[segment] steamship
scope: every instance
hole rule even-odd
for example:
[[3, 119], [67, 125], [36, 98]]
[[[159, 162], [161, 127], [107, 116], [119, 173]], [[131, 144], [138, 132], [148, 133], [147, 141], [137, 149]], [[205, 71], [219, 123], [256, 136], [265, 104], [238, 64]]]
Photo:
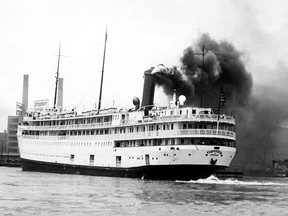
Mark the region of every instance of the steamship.
[[196, 107], [185, 104], [185, 96], [181, 95], [178, 99], [175, 92], [171, 101], [164, 107], [154, 106], [155, 76], [147, 70], [144, 74], [144, 86], [141, 107], [139, 98], [132, 99], [135, 107], [131, 109], [118, 109], [114, 107], [94, 110], [78, 113], [74, 109], [69, 112], [50, 109], [35, 110], [26, 114], [18, 128], [18, 142], [23, 171], [33, 171], [102, 176], [122, 177], [167, 180], [194, 180], [208, 177], [216, 171], [227, 168], [230, 164], [236, 152], [235, 117], [233, 113], [215, 111], [211, 108]]

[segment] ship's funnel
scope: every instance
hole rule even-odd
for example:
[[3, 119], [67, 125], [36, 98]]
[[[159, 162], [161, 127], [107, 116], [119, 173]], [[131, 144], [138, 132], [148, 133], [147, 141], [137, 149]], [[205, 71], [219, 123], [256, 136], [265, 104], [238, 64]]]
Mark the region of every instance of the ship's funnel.
[[151, 71], [151, 69], [144, 72], [144, 84], [143, 88], [142, 105], [140, 106], [145, 107], [145, 114], [148, 114], [148, 111], [152, 109], [154, 102], [155, 83], [155, 78], [154, 74], [151, 74], [152, 69]]

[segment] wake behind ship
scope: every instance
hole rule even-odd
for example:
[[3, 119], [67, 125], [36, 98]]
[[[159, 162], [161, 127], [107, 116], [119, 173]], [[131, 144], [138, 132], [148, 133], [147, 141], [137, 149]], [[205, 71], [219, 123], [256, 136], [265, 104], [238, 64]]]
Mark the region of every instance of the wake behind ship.
[[37, 171], [73, 174], [126, 177], [152, 179], [185, 180], [204, 178], [219, 170], [229, 166], [236, 152], [235, 142], [236, 138], [235, 129], [235, 119], [233, 113], [214, 114], [213, 109], [192, 107], [184, 104], [185, 96], [180, 96], [177, 100], [176, 93], [167, 107], [158, 107], [153, 105], [155, 83], [153, 74], [146, 72], [144, 82], [142, 107], [138, 98], [134, 98], [135, 109], [130, 110], [111, 108], [99, 110], [92, 110], [78, 114], [74, 111], [68, 112], [60, 112], [53, 110], [40, 110], [25, 115], [22, 125], [18, 126], [18, 138], [20, 155], [22, 162], [22, 170], [27, 171]]

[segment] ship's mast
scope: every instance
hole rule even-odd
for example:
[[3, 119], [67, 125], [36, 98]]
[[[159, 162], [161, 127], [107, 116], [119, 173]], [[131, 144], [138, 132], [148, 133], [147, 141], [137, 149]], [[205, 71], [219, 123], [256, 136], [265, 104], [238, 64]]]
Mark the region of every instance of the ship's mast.
[[59, 48], [58, 61], [56, 75], [56, 84], [55, 88], [54, 103], [53, 107], [54, 109], [56, 108], [56, 104], [57, 92], [58, 88], [59, 74], [60, 57], [61, 46], [61, 42], [60, 40]]
[[204, 64], [205, 48], [204, 44], [202, 50], [202, 63], [201, 78], [201, 90], [200, 103], [200, 107], [204, 106], [203, 105], [203, 99], [204, 83], [203, 78]]
[[103, 80], [104, 72], [105, 58], [106, 50], [107, 34], [107, 26], [106, 28], [105, 38], [104, 51], [103, 59], [102, 70], [101, 80], [100, 89], [99, 99], [98, 106], [98, 112], [101, 108], [102, 92]]
[[200, 107], [204, 106], [203, 105], [203, 99], [204, 83], [203, 75], [204, 67], [204, 59], [205, 55], [207, 52], [207, 51], [205, 52], [205, 47], [203, 44], [202, 51], [201, 49], [202, 53], [194, 53], [194, 55], [201, 55], [202, 57], [202, 61], [201, 76], [201, 85], [200, 100]]

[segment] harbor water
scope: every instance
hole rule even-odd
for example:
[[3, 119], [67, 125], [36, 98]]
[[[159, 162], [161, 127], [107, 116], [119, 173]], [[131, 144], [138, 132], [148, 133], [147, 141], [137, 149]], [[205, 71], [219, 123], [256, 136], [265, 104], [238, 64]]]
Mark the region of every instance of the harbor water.
[[178, 215], [234, 215], [252, 215], [288, 215], [288, 178], [266, 178], [244, 177], [240, 179], [229, 179], [221, 180], [213, 176], [203, 180], [193, 181], [156, 181], [136, 179], [57, 174], [33, 172], [24, 172], [20, 168], [0, 167], [0, 215], [10, 216], [15, 215], [70, 215], [138, 215], [155, 215], [159, 216]]

